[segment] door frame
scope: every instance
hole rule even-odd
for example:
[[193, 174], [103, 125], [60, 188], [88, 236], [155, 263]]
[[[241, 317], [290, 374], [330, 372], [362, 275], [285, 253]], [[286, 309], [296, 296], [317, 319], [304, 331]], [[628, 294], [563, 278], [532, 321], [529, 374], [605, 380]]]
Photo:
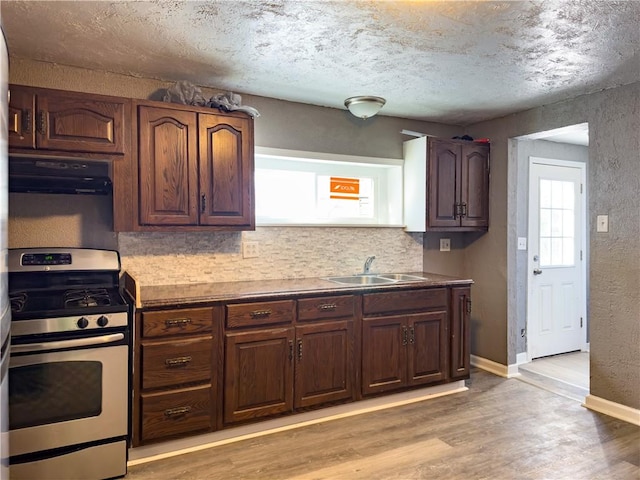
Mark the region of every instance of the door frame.
[[[584, 320], [583, 335], [581, 351], [589, 351], [588, 337], [589, 323], [587, 313], [587, 259], [587, 240], [588, 236], [587, 213], [587, 193], [586, 172], [587, 164], [582, 162], [555, 159], [533, 156], [529, 156], [528, 167], [528, 178], [531, 178], [531, 171], [533, 163], [551, 166], [577, 168], [580, 172], [580, 177], [582, 193], [580, 197], [581, 201], [581, 222], [582, 226], [580, 248], [582, 255], [582, 259], [580, 267], [581, 273], [581, 283], [580, 288], [582, 296], [582, 305], [580, 305], [580, 315]], [[530, 331], [530, 323], [529, 306], [528, 302], [530, 295], [529, 273], [534, 267], [533, 256], [528, 248], [527, 251], [527, 268], [525, 281], [526, 287], [527, 306], [525, 310], [526, 320], [526, 332]], [[531, 246], [531, 232], [528, 227], [530, 220], [530, 210], [527, 206], [527, 244]], [[526, 349], [527, 363], [532, 360], [531, 346], [527, 335]], [[533, 193], [529, 188], [527, 198], [529, 203]]]

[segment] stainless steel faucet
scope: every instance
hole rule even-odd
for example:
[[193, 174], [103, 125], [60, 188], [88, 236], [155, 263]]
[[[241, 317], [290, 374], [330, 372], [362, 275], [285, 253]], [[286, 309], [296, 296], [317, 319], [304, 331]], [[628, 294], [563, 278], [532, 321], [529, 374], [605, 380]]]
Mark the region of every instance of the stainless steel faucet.
[[368, 256], [364, 264], [363, 274], [369, 274], [370, 272], [370, 268], [373, 261], [376, 257], [374, 256]]

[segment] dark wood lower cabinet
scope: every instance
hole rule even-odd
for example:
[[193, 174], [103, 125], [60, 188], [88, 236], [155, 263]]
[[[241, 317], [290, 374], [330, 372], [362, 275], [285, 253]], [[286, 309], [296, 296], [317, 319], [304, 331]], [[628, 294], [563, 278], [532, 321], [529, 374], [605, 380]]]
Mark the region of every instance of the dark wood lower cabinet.
[[469, 378], [470, 374], [470, 320], [471, 306], [470, 287], [453, 287], [451, 291], [451, 349], [450, 353], [451, 361], [450, 374], [452, 379]]
[[362, 394], [367, 395], [385, 392], [409, 386], [424, 385], [446, 379], [446, 331], [447, 311], [397, 315], [372, 318], [364, 318], [363, 323], [362, 348]]
[[254, 331], [226, 333], [224, 405], [224, 423], [229, 424], [289, 412], [296, 408], [309, 407], [325, 403], [354, 399], [353, 321], [339, 321], [337, 322], [314, 323], [303, 326]]
[[276, 298], [240, 303], [229, 303], [206, 307], [143, 311], [136, 314], [137, 330], [142, 336], [136, 340], [136, 355], [133, 446], [201, 433], [295, 412], [423, 386], [468, 378], [470, 370], [470, 286], [460, 286], [373, 291], [361, 294]]
[[353, 335], [353, 322], [347, 320], [305, 325], [296, 327], [295, 400], [295, 408], [308, 407], [320, 404], [345, 400], [354, 399], [354, 379], [355, 373]]
[[163, 392], [150, 393], [141, 395], [141, 408], [142, 412], [141, 425], [141, 436], [144, 441], [149, 441], [161, 438], [168, 438], [187, 433], [195, 434], [200, 432], [209, 431], [213, 428], [211, 412], [211, 385], [202, 385], [194, 387], [173, 390], [169, 393]]
[[407, 349], [404, 343], [406, 324], [404, 316], [389, 316], [379, 318], [363, 319], [362, 340], [362, 395], [374, 394], [396, 389], [406, 385], [407, 367], [406, 368]]
[[226, 333], [225, 337], [224, 423], [234, 423], [291, 411], [293, 407], [293, 377], [294, 331], [293, 327], [245, 332]]

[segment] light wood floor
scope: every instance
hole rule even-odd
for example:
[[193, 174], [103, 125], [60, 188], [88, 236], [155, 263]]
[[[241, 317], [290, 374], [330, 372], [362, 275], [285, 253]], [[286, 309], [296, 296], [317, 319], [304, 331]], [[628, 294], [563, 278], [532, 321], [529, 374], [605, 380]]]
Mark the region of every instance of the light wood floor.
[[589, 352], [574, 352], [535, 359], [531, 362], [519, 365], [518, 370], [521, 375], [519, 379], [537, 386], [582, 402], [589, 393], [590, 384], [589, 363]]
[[579, 402], [515, 379], [504, 379], [474, 368], [467, 392], [272, 434], [166, 459], [130, 467], [126, 480], [257, 479], [456, 479], [526, 480], [549, 479], [607, 479], [636, 480], [640, 478], [640, 427], [585, 409]]

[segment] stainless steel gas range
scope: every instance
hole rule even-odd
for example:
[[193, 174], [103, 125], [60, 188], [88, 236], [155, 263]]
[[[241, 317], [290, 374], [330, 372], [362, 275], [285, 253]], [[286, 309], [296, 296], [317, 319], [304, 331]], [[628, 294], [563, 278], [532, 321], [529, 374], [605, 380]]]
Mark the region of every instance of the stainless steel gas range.
[[9, 423], [10, 473], [11, 479], [57, 478], [86, 480], [118, 477], [126, 474], [130, 396], [130, 339], [131, 309], [118, 290], [120, 259], [116, 251], [66, 248], [9, 249], [9, 295], [12, 313], [11, 332], [11, 354], [9, 364]]

